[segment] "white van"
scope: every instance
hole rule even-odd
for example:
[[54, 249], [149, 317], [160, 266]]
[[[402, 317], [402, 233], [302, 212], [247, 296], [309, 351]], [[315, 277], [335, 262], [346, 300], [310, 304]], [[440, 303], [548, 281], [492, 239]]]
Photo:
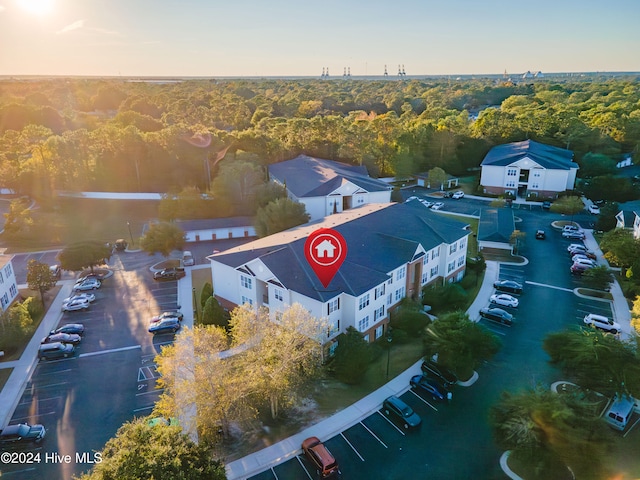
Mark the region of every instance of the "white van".
[[624, 430], [628, 423], [634, 411], [634, 407], [635, 399], [627, 395], [621, 398], [616, 395], [612, 404], [606, 413], [605, 417], [610, 426], [618, 430]]
[[183, 265], [186, 266], [193, 266], [195, 263], [194, 257], [190, 251], [184, 251], [183, 254]]

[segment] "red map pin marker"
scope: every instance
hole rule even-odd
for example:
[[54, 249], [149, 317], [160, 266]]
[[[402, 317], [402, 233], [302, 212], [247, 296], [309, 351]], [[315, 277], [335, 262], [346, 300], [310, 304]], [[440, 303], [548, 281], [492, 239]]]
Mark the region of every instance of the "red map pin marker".
[[347, 245], [345, 240], [342, 235], [333, 229], [322, 228], [313, 232], [307, 239], [305, 243], [305, 256], [310, 265], [325, 288], [327, 287], [341, 266], [345, 259], [347, 254]]

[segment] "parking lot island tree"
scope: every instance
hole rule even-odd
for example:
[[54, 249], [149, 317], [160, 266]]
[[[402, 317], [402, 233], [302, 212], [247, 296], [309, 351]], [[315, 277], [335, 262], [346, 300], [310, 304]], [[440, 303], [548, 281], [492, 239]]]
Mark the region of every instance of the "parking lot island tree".
[[149, 418], [142, 417], [126, 423], [119, 428], [115, 436], [108, 441], [102, 451], [93, 453], [92, 457], [96, 462], [92, 470], [80, 476], [78, 480], [142, 479], [169, 480], [179, 479], [186, 480], [198, 480], [202, 479], [223, 480], [227, 479], [224, 465], [219, 461], [213, 459], [212, 452], [206, 442], [195, 443], [189, 436], [183, 433], [180, 425], [171, 425], [166, 421], [151, 422]]
[[56, 285], [56, 279], [52, 274], [49, 265], [38, 261], [34, 259], [30, 259], [27, 264], [27, 283], [30, 289], [39, 292], [43, 308], [45, 305], [44, 294]]
[[185, 242], [185, 235], [184, 231], [174, 224], [166, 222], [152, 223], [140, 239], [140, 244], [142, 249], [151, 255], [159, 253], [165, 257], [168, 257], [172, 250], [181, 250]]
[[90, 268], [92, 272], [95, 266], [104, 264], [105, 260], [110, 258], [112, 251], [110, 246], [103, 242], [97, 241], [84, 241], [71, 244], [64, 248], [59, 255], [60, 267], [65, 270], [75, 271], [79, 271], [85, 268]]
[[475, 368], [481, 363], [492, 358], [500, 349], [501, 343], [497, 336], [481, 325], [470, 320], [467, 314], [463, 312], [457, 311], [441, 315], [426, 328], [426, 334], [424, 340], [425, 356], [429, 358], [437, 354], [438, 362], [454, 371], [460, 379], [467, 380], [472, 376]]
[[559, 214], [572, 216], [584, 210], [585, 206], [580, 197], [574, 196], [566, 196], [568, 197], [563, 197], [553, 202], [550, 209], [554, 213], [559, 213]]
[[589, 268], [586, 272], [583, 273], [582, 277], [586, 286], [596, 290], [606, 290], [610, 287], [613, 277], [610, 269], [605, 265], [600, 265], [593, 268]]
[[490, 419], [496, 440], [501, 447], [512, 452], [512, 456], [519, 457], [520, 463], [528, 467], [530, 472], [517, 472], [524, 479], [537, 473], [535, 478], [574, 479], [595, 479], [610, 478], [604, 467], [604, 459], [610, 454], [611, 436], [605, 423], [594, 410], [590, 403], [570, 394], [557, 394], [546, 388], [540, 387], [520, 393], [503, 392], [500, 400], [491, 408]]

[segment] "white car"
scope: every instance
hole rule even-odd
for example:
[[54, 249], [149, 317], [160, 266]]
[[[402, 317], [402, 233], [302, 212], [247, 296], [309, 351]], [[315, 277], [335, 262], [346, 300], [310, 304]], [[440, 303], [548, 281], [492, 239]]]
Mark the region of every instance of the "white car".
[[583, 253], [587, 251], [587, 249], [585, 245], [579, 244], [572, 244], [567, 247], [567, 252], [571, 253], [572, 254], [579, 253]]
[[571, 255], [573, 256], [571, 258], [573, 262], [575, 262], [579, 260], [586, 260], [590, 261], [595, 264], [596, 263], [598, 263], [596, 261], [584, 254], [580, 252], [576, 253]]
[[416, 196], [412, 196], [408, 197], [405, 201], [405, 203], [411, 201], [418, 200], [420, 199]]
[[89, 278], [75, 284], [74, 286], [74, 290], [79, 291], [95, 290], [101, 287], [101, 282], [95, 278]]
[[452, 196], [453, 199], [460, 199], [464, 197], [464, 192], [460, 190], [461, 191], [456, 191]]
[[589, 205], [588, 210], [589, 213], [595, 215], [599, 215], [600, 213], [600, 207], [594, 204], [590, 204], [592, 205]]
[[620, 325], [607, 317], [601, 315], [593, 314], [589, 314], [584, 317], [584, 324], [592, 326], [604, 330], [610, 333], [617, 334], [620, 330]]
[[425, 207], [430, 208], [432, 207], [433, 203], [423, 199], [420, 199], [420, 201]]
[[431, 209], [435, 210], [439, 210], [444, 207], [444, 203], [442, 202], [435, 202], [431, 207]]
[[83, 310], [87, 310], [91, 304], [86, 300], [73, 300], [67, 303], [63, 303], [62, 307], [62, 311], [65, 312]]
[[583, 230], [578, 227], [574, 225], [569, 224], [564, 226], [562, 232], [580, 232]]
[[588, 258], [576, 258], [578, 259], [573, 259], [573, 264], [576, 265], [582, 265], [590, 267], [594, 267], [596, 266], [596, 262]]
[[562, 234], [563, 238], [572, 239], [584, 239], [585, 235], [583, 231], [581, 230], [577, 230], [575, 231], [563, 231]]
[[517, 308], [519, 304], [519, 300], [511, 295], [505, 294], [493, 294], [490, 298], [490, 302], [494, 304], [515, 308]]
[[66, 303], [70, 302], [74, 300], [85, 300], [89, 302], [90, 303], [94, 301], [95, 299], [95, 295], [91, 293], [78, 293], [76, 294], [66, 298], [63, 300], [63, 304]]

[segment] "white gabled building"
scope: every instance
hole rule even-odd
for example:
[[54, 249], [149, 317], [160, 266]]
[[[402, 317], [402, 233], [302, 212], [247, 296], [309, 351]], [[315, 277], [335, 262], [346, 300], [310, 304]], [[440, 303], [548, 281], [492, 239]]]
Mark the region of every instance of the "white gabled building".
[[[273, 318], [293, 303], [299, 303], [316, 317], [327, 317], [330, 326], [325, 342], [330, 343], [351, 325], [369, 341], [382, 337], [389, 319], [389, 312], [405, 297], [419, 298], [422, 286], [438, 281], [458, 281], [464, 276], [469, 230], [468, 225], [427, 209], [419, 201], [400, 204], [377, 204], [331, 216], [321, 222], [292, 229], [208, 257], [211, 263], [214, 292], [216, 297], [225, 308], [231, 309], [246, 302], [256, 307], [267, 307]], [[319, 228], [334, 228], [346, 239], [348, 251], [346, 258], [339, 271], [325, 289], [305, 259], [304, 246], [307, 236]]]
[[4, 312], [13, 302], [18, 296], [18, 289], [15, 275], [12, 264], [12, 257], [4, 254], [0, 254], [0, 303], [1, 311]]
[[509, 193], [515, 196], [522, 197], [533, 196], [543, 198], [555, 198], [561, 192], [574, 189], [577, 171], [579, 167], [573, 160], [573, 151], [542, 144], [531, 140], [495, 146], [488, 152], [481, 164], [481, 177], [480, 184], [484, 189], [485, 193], [496, 194], [502, 194]]
[[300, 155], [294, 159], [273, 164], [268, 167], [270, 181], [274, 181], [286, 187], [288, 195], [291, 199], [304, 204], [311, 221], [368, 204], [383, 203], [390, 203], [392, 187], [382, 181], [370, 177], [365, 166], [355, 166], [329, 160], [319, 159], [304, 155]]

